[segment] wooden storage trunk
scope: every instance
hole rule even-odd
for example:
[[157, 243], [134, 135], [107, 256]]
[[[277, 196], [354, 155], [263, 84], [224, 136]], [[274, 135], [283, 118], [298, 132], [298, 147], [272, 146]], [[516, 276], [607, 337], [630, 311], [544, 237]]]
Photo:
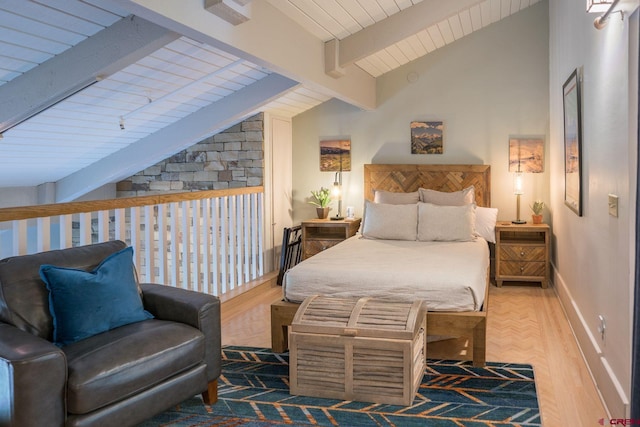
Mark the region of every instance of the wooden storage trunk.
[[358, 299], [349, 299], [321, 296], [310, 296], [301, 304], [292, 323], [290, 338], [290, 394], [410, 406], [424, 375], [426, 350], [426, 316], [419, 302], [412, 303], [393, 302], [366, 298]]

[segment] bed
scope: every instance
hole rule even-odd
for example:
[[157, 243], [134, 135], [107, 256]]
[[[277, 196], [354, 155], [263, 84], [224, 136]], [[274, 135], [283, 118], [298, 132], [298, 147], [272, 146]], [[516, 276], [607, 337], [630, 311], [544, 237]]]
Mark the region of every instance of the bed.
[[[472, 360], [475, 366], [484, 366], [486, 349], [486, 319], [488, 307], [489, 265], [489, 252], [487, 243], [482, 237], [469, 241], [457, 242], [411, 241], [411, 237], [402, 240], [402, 226], [392, 228], [387, 225], [378, 239], [370, 239], [357, 235], [340, 244], [305, 261], [287, 272], [282, 300], [271, 306], [272, 347], [274, 351], [284, 351], [287, 347], [287, 330], [301, 301], [312, 293], [344, 297], [357, 297], [368, 296], [385, 299], [408, 300], [421, 299], [427, 310], [427, 333], [431, 336], [462, 337], [466, 345], [460, 356]], [[440, 192], [460, 194], [464, 191], [471, 191], [477, 205], [484, 208], [490, 206], [490, 165], [364, 165], [364, 192], [367, 208], [361, 232], [368, 237], [375, 236], [377, 222], [366, 223], [368, 217], [371, 221], [383, 209], [394, 209], [385, 213], [394, 216], [399, 224], [411, 223], [402, 219], [406, 212], [413, 212], [410, 202], [399, 202], [397, 207], [384, 204], [372, 204], [375, 194], [387, 193], [386, 197], [414, 197], [419, 188], [430, 189]], [[423, 230], [418, 225], [418, 233], [437, 233], [438, 230]], [[420, 204], [418, 208], [450, 209]], [[462, 258], [465, 268], [455, 268]], [[388, 229], [393, 229], [390, 238], [384, 235]], [[432, 283], [426, 288], [422, 282], [427, 279]], [[400, 269], [404, 274], [403, 279], [398, 280]], [[449, 274], [456, 269], [463, 274]], [[464, 208], [460, 207], [451, 212], [461, 212]], [[450, 280], [453, 287], [443, 285]]]

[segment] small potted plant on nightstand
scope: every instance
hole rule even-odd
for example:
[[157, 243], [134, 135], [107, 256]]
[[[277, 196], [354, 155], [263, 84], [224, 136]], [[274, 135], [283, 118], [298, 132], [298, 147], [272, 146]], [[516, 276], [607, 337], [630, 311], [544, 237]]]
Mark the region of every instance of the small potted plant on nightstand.
[[314, 191], [312, 189], [311, 193], [313, 198], [309, 203], [315, 205], [318, 218], [321, 219], [326, 219], [328, 216], [330, 208], [328, 206], [331, 201], [330, 192], [328, 188], [321, 187], [320, 190]]
[[543, 201], [537, 200], [530, 206], [533, 212], [532, 217], [532, 222], [535, 224], [541, 224], [543, 219], [543, 217], [542, 213], [544, 209], [545, 205]]

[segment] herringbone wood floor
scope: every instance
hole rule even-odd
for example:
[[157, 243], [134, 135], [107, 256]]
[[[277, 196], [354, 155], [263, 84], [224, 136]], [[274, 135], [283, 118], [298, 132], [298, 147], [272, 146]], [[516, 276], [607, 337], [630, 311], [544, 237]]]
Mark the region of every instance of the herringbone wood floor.
[[[606, 413], [576, 343], [553, 287], [542, 289], [538, 286], [506, 286], [499, 288], [492, 285], [490, 291], [487, 339], [487, 361], [531, 363], [534, 367], [544, 427], [577, 426], [597, 426], [599, 418], [606, 418]], [[240, 298], [223, 303], [222, 312], [222, 340], [224, 345], [241, 345], [270, 347], [270, 304], [281, 298], [281, 287], [268, 287], [244, 300]], [[450, 345], [453, 352], [455, 345], [453, 341]]]

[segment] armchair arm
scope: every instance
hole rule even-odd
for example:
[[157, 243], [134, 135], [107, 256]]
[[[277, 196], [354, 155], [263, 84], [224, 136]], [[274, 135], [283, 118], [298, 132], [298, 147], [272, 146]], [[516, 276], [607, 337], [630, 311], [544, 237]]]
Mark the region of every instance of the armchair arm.
[[158, 319], [175, 321], [190, 325], [200, 330], [205, 335], [205, 360], [207, 364], [207, 377], [209, 381], [219, 378], [221, 370], [221, 335], [220, 302], [217, 297], [202, 293], [158, 284], [144, 283], [141, 286], [143, 297], [144, 307]]
[[4, 384], [0, 389], [0, 426], [41, 426], [45, 425], [63, 426], [65, 422], [65, 394], [67, 374], [67, 364], [65, 355], [60, 348], [45, 340], [8, 324], [0, 322], [0, 384]]

